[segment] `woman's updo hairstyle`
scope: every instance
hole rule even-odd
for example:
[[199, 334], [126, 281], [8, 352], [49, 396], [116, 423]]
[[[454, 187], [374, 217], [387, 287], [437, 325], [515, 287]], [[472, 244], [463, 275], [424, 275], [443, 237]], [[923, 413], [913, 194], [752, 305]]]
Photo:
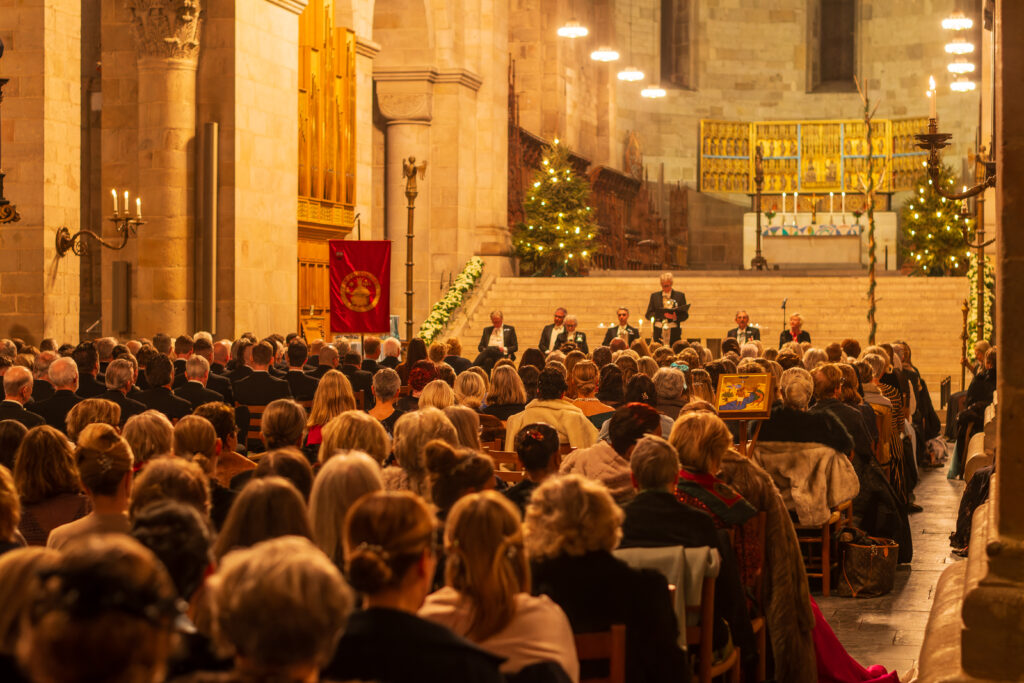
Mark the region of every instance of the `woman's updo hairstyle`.
[[597, 365], [593, 361], [581, 360], [573, 366], [571, 376], [578, 395], [589, 396], [595, 393], [598, 387], [599, 370]]
[[556, 369], [548, 367], [540, 373], [538, 381], [537, 397], [541, 400], [555, 400], [562, 397], [568, 388], [564, 375]]
[[182, 457], [199, 465], [205, 474], [212, 477], [217, 437], [215, 429], [209, 421], [204, 418], [193, 415], [189, 415], [180, 419], [174, 428], [173, 437], [173, 451], [176, 456]]
[[81, 431], [74, 454], [81, 480], [84, 486], [95, 495], [113, 496], [126, 475], [133, 470], [133, 455], [127, 443], [118, 433], [114, 427], [104, 423], [96, 423], [87, 426]]
[[482, 489], [494, 476], [494, 464], [491, 458], [466, 448], [455, 449], [445, 441], [438, 439], [427, 442], [425, 453], [433, 502], [443, 510], [448, 510], [466, 491]]
[[397, 587], [426, 550], [432, 549], [435, 532], [436, 518], [422, 498], [409, 491], [379, 491], [362, 496], [351, 508], [346, 518], [344, 534], [344, 544], [348, 579], [353, 588], [362, 593], [372, 595], [389, 588]]
[[800, 410], [806, 409], [814, 392], [814, 383], [811, 374], [806, 370], [800, 367], [791, 367], [782, 373], [780, 381], [780, 392], [785, 407]]
[[551, 459], [559, 450], [560, 444], [557, 430], [545, 423], [533, 423], [523, 427], [516, 435], [514, 443], [514, 448], [526, 471], [542, 470], [547, 466]]

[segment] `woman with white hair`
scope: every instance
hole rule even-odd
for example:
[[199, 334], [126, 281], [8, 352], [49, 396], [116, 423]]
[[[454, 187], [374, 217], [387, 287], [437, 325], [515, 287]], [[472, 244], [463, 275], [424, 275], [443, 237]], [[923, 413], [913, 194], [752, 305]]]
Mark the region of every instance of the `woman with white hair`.
[[804, 322], [802, 315], [799, 313], [793, 313], [789, 319], [789, 327], [781, 332], [779, 346], [780, 349], [788, 343], [793, 342], [799, 343], [804, 342], [810, 342], [811, 340], [809, 333], [801, 329]]
[[666, 343], [670, 346], [681, 338], [681, 323], [688, 318], [688, 307], [684, 293], [673, 289], [673, 274], [665, 271], [660, 278], [660, 291], [652, 293], [644, 316], [645, 320], [654, 320], [653, 341]]

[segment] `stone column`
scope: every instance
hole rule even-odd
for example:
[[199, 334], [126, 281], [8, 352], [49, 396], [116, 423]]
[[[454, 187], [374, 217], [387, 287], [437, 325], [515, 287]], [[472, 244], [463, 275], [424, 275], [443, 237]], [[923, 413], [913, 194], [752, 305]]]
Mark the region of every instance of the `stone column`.
[[[357, 34], [356, 39], [356, 63], [355, 67], [356, 87], [356, 177], [355, 212], [360, 215], [362, 239], [383, 239], [384, 225], [376, 225], [372, 219], [374, 190], [373, 181], [373, 62], [380, 50], [380, 45]], [[356, 239], [358, 234], [354, 231], [349, 235], [349, 239]]]
[[133, 314], [133, 331], [148, 336], [160, 332], [176, 335], [191, 330], [190, 232], [193, 221], [191, 195], [196, 122], [195, 111], [196, 74], [198, 58], [200, 9], [198, 0], [128, 0], [132, 31], [138, 53], [138, 195], [142, 197], [145, 225], [140, 228]]
[[[402, 160], [414, 155], [417, 163], [429, 160], [433, 96], [433, 84], [426, 80], [378, 80], [376, 87], [378, 107], [387, 121], [385, 179], [385, 212], [388, 236], [392, 243], [391, 268], [391, 313], [400, 317], [400, 329], [404, 335], [406, 275], [405, 265], [406, 261], [407, 204]], [[431, 268], [430, 227], [430, 187], [431, 169], [428, 164], [426, 179], [417, 179], [418, 187], [415, 216], [413, 324], [414, 333], [425, 316], [432, 292], [429, 285]]]

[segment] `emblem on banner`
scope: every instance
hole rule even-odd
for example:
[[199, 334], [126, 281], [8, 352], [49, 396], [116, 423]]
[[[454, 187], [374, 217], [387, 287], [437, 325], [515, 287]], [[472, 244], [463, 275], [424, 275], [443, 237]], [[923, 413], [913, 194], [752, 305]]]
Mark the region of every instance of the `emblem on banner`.
[[352, 311], [361, 312], [368, 312], [376, 307], [381, 295], [381, 285], [377, 278], [372, 273], [365, 271], [353, 271], [343, 278], [340, 289], [340, 296], [344, 305]]

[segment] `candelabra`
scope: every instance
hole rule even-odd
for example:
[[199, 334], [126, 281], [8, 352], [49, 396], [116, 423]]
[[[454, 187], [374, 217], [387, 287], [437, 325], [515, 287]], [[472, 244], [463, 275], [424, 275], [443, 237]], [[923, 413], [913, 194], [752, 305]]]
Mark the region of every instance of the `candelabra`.
[[762, 252], [761, 201], [764, 178], [762, 148], [759, 144], [756, 149], [754, 182], [755, 184], [755, 203], [754, 210], [756, 217], [756, 253], [754, 257], [751, 261], [751, 268], [758, 270], [768, 270], [768, 265], [767, 260], [763, 257]]
[[84, 237], [91, 237], [103, 247], [113, 250], [121, 250], [126, 247], [129, 237], [136, 235], [139, 227], [145, 223], [141, 218], [141, 199], [136, 197], [136, 215], [131, 215], [128, 210], [128, 191], [124, 192], [124, 211], [120, 210], [117, 203], [117, 195], [116, 190], [111, 190], [114, 197], [114, 214], [106, 218], [115, 225], [115, 232], [121, 239], [119, 244], [109, 243], [103, 239], [101, 235], [89, 230], [82, 230], [72, 235], [67, 227], [59, 228], [56, 235], [56, 248], [58, 256], [63, 257], [69, 250], [80, 257], [87, 252], [87, 244]]
[[990, 160], [978, 161], [985, 172], [982, 181], [970, 188], [966, 188], [961, 192], [946, 193], [940, 182], [941, 150], [949, 146], [952, 134], [938, 132], [938, 119], [932, 116], [929, 120], [928, 133], [916, 134], [917, 147], [928, 152], [927, 171], [933, 186], [939, 195], [949, 200], [957, 201], [967, 199], [978, 195], [996, 184], [996, 163]]

